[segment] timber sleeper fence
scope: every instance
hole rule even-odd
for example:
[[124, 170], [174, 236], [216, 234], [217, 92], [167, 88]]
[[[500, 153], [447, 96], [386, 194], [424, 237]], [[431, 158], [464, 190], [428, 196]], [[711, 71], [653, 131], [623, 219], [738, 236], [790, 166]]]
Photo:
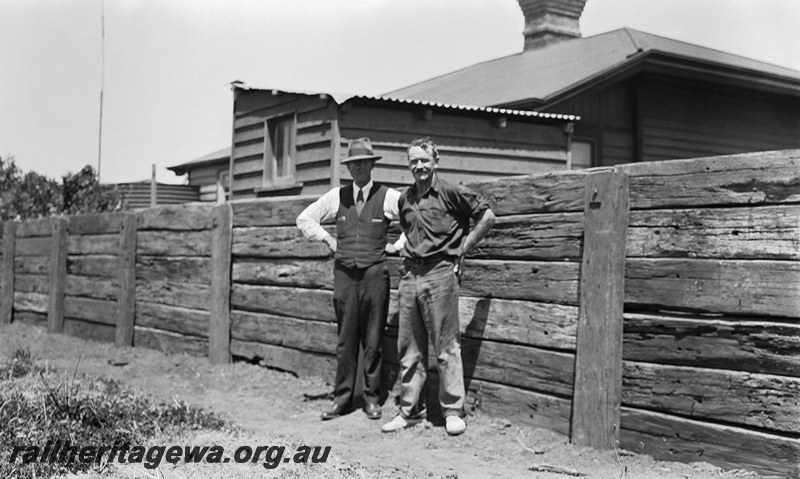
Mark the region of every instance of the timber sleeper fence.
[[[469, 185], [488, 199], [498, 217], [496, 227], [468, 259], [460, 301], [462, 349], [470, 412], [500, 415], [567, 434], [574, 443], [600, 448], [625, 447], [664, 459], [708, 461], [729, 468], [749, 468], [771, 477], [800, 476], [800, 262], [800, 151], [794, 150], [560, 172], [480, 182]], [[225, 363], [239, 355], [300, 375], [318, 375], [331, 379], [335, 370], [335, 321], [332, 305], [332, 261], [325, 245], [304, 240], [294, 226], [295, 217], [314, 197], [291, 197], [206, 205], [171, 206], [134, 212], [3, 223], [0, 322], [25, 321], [82, 337], [208, 356], [212, 362]], [[398, 370], [396, 291], [400, 258], [389, 258], [393, 295], [384, 346], [387, 384], [390, 388]]]

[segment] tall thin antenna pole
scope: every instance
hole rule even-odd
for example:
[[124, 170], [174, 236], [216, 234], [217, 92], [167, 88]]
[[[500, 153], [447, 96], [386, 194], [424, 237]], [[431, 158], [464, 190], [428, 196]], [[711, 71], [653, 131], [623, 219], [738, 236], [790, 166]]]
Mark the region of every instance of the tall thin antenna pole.
[[101, 6], [101, 80], [100, 101], [99, 124], [98, 149], [97, 178], [98, 182], [100, 181], [100, 177], [102, 153], [102, 137], [103, 115], [104, 76], [105, 70], [105, 38], [104, 15], [104, 0], [100, 0]]

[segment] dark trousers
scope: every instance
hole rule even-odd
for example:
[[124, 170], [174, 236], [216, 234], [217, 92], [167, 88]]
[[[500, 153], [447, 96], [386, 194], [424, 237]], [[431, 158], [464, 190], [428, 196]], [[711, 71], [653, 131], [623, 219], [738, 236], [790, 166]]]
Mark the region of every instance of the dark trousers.
[[335, 404], [344, 405], [352, 404], [358, 369], [359, 346], [363, 347], [363, 397], [366, 402], [377, 404], [379, 400], [382, 358], [382, 339], [387, 319], [389, 302], [389, 276], [386, 264], [382, 262], [362, 269], [345, 267], [336, 262], [334, 269], [334, 306], [336, 314], [338, 330], [337, 359], [338, 363], [334, 393]]

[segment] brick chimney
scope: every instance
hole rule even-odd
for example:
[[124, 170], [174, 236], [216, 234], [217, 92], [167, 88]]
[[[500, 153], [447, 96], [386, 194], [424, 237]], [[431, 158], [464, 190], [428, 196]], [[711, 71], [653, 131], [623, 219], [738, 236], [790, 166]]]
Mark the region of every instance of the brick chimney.
[[525, 17], [525, 51], [541, 48], [565, 40], [581, 37], [579, 26], [579, 20], [587, 0], [518, 0], [520, 6]]

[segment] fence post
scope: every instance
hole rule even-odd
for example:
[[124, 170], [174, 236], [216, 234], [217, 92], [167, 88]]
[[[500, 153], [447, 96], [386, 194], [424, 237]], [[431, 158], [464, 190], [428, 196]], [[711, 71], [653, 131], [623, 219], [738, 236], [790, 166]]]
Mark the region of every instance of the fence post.
[[619, 438], [622, 382], [622, 357], [625, 251], [629, 209], [629, 179], [626, 173], [610, 168], [588, 173], [585, 190], [583, 255], [581, 268], [580, 285], [572, 423], [572, 442], [578, 445], [610, 450]]
[[214, 208], [214, 228], [212, 232], [211, 257], [212, 263], [209, 338], [209, 349], [208, 353], [210, 362], [216, 364], [226, 364], [231, 362], [230, 341], [230, 306], [231, 272], [232, 211], [229, 203], [225, 203]]
[[3, 255], [2, 276], [0, 279], [2, 282], [2, 288], [0, 300], [0, 324], [11, 324], [13, 317], [13, 310], [15, 283], [15, 251], [17, 222], [13, 221], [8, 221], [3, 224], [4, 231], [3, 238]]
[[68, 243], [68, 220], [65, 218], [54, 218], [52, 221], [51, 252], [50, 262], [49, 285], [48, 332], [63, 332], [64, 326], [64, 305], [67, 265]]
[[118, 280], [117, 313], [115, 335], [115, 343], [117, 347], [133, 345], [135, 317], [135, 297], [136, 279], [135, 275], [137, 238], [137, 215], [133, 213], [122, 214], [119, 237], [118, 266]]

